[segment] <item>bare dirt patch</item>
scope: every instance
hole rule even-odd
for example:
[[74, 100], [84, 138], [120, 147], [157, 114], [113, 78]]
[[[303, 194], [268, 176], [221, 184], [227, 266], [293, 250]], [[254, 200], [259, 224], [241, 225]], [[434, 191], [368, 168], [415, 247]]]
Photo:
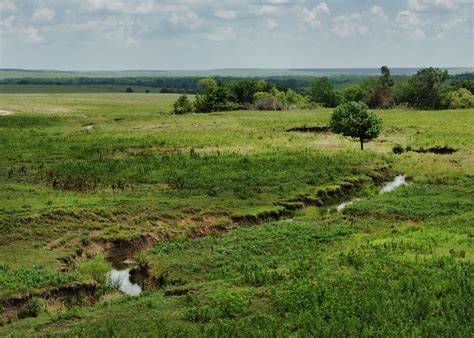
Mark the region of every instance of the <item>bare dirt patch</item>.
[[297, 132], [316, 133], [328, 133], [326, 134], [332, 133], [329, 128], [330, 127], [324, 126], [305, 126], [303, 127], [298, 127], [292, 128], [285, 130], [288, 132]]
[[448, 146], [443, 146], [445, 147], [435, 147], [424, 149], [415, 149], [412, 151], [419, 153], [431, 153], [441, 155], [447, 155], [452, 154], [458, 151], [457, 149], [452, 148]]
[[13, 115], [13, 112], [6, 110], [0, 110], [0, 116], [4, 116]]

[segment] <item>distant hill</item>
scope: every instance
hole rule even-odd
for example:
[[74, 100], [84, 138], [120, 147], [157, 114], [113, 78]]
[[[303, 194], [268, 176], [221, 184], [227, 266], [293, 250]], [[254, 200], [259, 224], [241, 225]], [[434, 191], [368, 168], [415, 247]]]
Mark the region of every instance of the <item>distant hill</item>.
[[[370, 76], [379, 74], [379, 68], [301, 68], [299, 69], [223, 69], [201, 70], [131, 70], [109, 71], [68, 71], [46, 70], [6, 69], [0, 69], [0, 79], [13, 78], [64, 78], [87, 77], [109, 78], [128, 77], [201, 77], [209, 76], [238, 77], [261, 77], [284, 76], [334, 76], [341, 75], [364, 76]], [[419, 68], [391, 68], [392, 75], [410, 75], [415, 73]], [[450, 74], [457, 74], [465, 72], [474, 72], [474, 68], [460, 67], [446, 68]]]

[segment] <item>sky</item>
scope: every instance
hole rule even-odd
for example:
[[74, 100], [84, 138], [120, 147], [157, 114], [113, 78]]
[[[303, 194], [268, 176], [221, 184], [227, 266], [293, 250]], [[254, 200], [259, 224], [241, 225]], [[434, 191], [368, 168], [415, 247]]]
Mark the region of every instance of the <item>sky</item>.
[[0, 0], [0, 68], [50, 69], [65, 70], [175, 70], [233, 68], [368, 68], [386, 65], [393, 67], [474, 67], [473, 0], [329, 0], [323, 1], [301, 0], [21, 0]]

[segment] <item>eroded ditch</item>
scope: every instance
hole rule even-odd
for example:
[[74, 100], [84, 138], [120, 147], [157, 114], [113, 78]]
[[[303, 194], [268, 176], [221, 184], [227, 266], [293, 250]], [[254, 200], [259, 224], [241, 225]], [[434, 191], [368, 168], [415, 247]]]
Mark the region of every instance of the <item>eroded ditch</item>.
[[[341, 211], [356, 200], [346, 200], [347, 196], [372, 181], [372, 184], [381, 185], [381, 193], [390, 191], [406, 183], [404, 175], [393, 176], [389, 168], [384, 167], [378, 170], [373, 176], [340, 183], [335, 187], [320, 190], [316, 195], [303, 195], [279, 204], [280, 209], [272, 211], [265, 211], [260, 214], [231, 217], [231, 223], [227, 226], [201, 226], [188, 232], [187, 236], [191, 238], [206, 236], [212, 233], [225, 232], [230, 230], [234, 226], [240, 224], [253, 224], [290, 217], [296, 210], [311, 206], [321, 207], [335, 205], [337, 210]], [[138, 296], [145, 290], [163, 289], [168, 286], [179, 285], [179, 281], [169, 281], [166, 275], [152, 275], [150, 266], [145, 262], [138, 262], [134, 260], [137, 253], [161, 241], [169, 241], [172, 237], [168, 233], [153, 237], [143, 237], [131, 240], [123, 239], [110, 240], [101, 244], [103, 250], [106, 254], [106, 258], [114, 268], [108, 272], [104, 280], [105, 284], [118, 290], [124, 294], [131, 296]], [[32, 296], [65, 303], [73, 300], [88, 307], [101, 299], [96, 292], [100, 284], [92, 280], [81, 283], [77, 283], [23, 294], [11, 297], [3, 301], [3, 313], [18, 313], [19, 310]], [[190, 291], [186, 289], [167, 289], [165, 294], [169, 296], [180, 295]], [[71, 258], [75, 262], [94, 257], [80, 251], [75, 257]], [[11, 320], [19, 319], [17, 315], [13, 314]], [[392, 181], [383, 185], [388, 179]]]

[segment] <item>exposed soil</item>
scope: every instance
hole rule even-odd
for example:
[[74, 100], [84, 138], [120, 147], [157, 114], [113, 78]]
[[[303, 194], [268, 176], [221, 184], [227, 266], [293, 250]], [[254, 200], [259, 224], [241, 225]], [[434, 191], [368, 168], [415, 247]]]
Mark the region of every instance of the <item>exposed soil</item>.
[[306, 126], [302, 127], [297, 127], [285, 130], [288, 132], [297, 132], [316, 133], [332, 133], [329, 128], [330, 127], [322, 126]]
[[445, 147], [435, 147], [424, 149], [417, 149], [411, 150], [418, 153], [430, 153], [442, 155], [447, 155], [452, 154], [458, 151], [457, 149], [452, 148], [448, 146], [443, 146]]
[[45, 289], [42, 289], [11, 295], [1, 300], [2, 313], [0, 315], [0, 325], [19, 319], [18, 315], [21, 308], [28, 300], [34, 297], [42, 298], [50, 302], [60, 303], [71, 302], [78, 304], [87, 305], [95, 303], [98, 299], [96, 292], [98, 284], [92, 280], [87, 281], [77, 282]]
[[4, 116], [13, 115], [13, 112], [6, 110], [0, 110], [0, 116]]

